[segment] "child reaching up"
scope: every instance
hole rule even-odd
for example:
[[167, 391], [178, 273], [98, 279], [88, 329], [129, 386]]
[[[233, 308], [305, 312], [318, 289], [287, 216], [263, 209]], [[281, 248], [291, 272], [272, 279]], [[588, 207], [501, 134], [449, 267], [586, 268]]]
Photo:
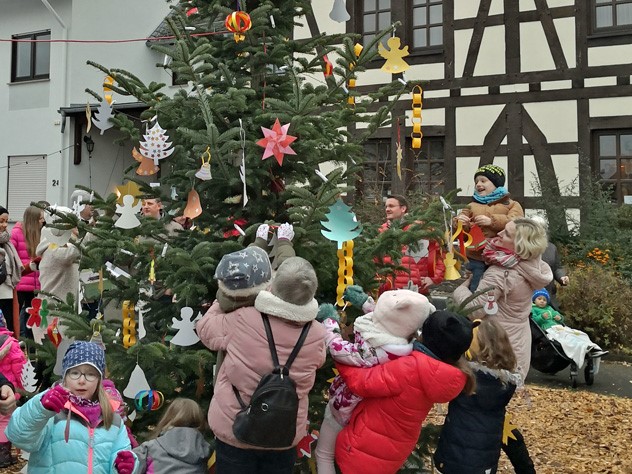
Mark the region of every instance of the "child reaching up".
[[207, 463], [210, 453], [210, 445], [203, 437], [202, 432], [206, 425], [203, 412], [195, 401], [184, 398], [176, 398], [171, 403], [154, 429], [152, 438], [133, 450], [139, 459], [140, 465], [139, 474], [150, 472], [154, 474], [204, 474], [208, 472]]
[[102, 381], [105, 370], [105, 357], [103, 349], [97, 344], [78, 340], [70, 345], [62, 361], [63, 377], [61, 383], [37, 395], [15, 411], [6, 431], [7, 437], [18, 447], [30, 453], [28, 473], [65, 474], [80, 472], [89, 472], [95, 474], [133, 474], [137, 466], [136, 456], [130, 451], [131, 446], [126, 429], [119, 415], [114, 412], [109, 398], [102, 385]]
[[474, 331], [474, 335], [470, 349], [467, 353], [470, 368], [474, 371], [476, 378], [476, 393], [470, 395], [462, 393], [449, 403], [448, 411], [434, 456], [436, 469], [443, 474], [458, 474], [466, 472], [470, 474], [481, 474], [496, 472], [502, 444], [503, 429], [507, 405], [511, 399], [518, 385], [522, 383], [520, 375], [516, 370], [517, 361], [506, 332], [497, 322], [490, 318], [485, 318]]
[[[462, 223], [465, 230], [470, 232], [472, 225], [477, 225], [487, 239], [494, 237], [505, 228], [508, 221], [524, 216], [524, 211], [519, 203], [511, 199], [507, 190], [504, 186], [505, 182], [505, 173], [503, 169], [495, 165], [484, 165], [477, 169], [474, 176], [475, 184], [475, 190], [472, 201], [454, 218]], [[473, 273], [468, 290], [475, 292], [486, 267], [482, 255], [483, 245], [476, 249], [467, 249], [468, 263], [465, 267]]]
[[533, 294], [532, 319], [546, 333], [548, 338], [558, 342], [561, 346], [566, 356], [573, 360], [579, 369], [583, 367], [586, 356], [597, 360], [609, 352], [603, 351], [600, 346], [590, 340], [589, 336], [584, 332], [569, 327], [564, 325], [564, 316], [550, 306], [550, 295], [546, 289], [538, 289]]
[[425, 321], [422, 327], [421, 343], [415, 341], [412, 353], [385, 364], [367, 368], [353, 367], [337, 363], [337, 367], [349, 390], [364, 398], [354, 410], [348, 424], [340, 432], [336, 441], [336, 462], [343, 473], [388, 474], [397, 472], [414, 448], [419, 438], [423, 422], [434, 403], [445, 403], [453, 399], [466, 387], [465, 392], [470, 394], [474, 387], [473, 377], [461, 370], [463, 355], [471, 344], [473, 324], [466, 318], [447, 311], [435, 311]]
[[[327, 330], [326, 343], [332, 357], [337, 363], [358, 367], [370, 367], [388, 362], [411, 353], [413, 349], [412, 339], [428, 317], [435, 309], [425, 296], [409, 290], [402, 289], [384, 292], [378, 299], [373, 312], [357, 318], [354, 323], [354, 343], [342, 339], [337, 321], [337, 312], [332, 305], [321, 305], [320, 314], [325, 313], [329, 316], [323, 323]], [[321, 427], [316, 452], [317, 466], [319, 474], [335, 474], [334, 461], [336, 438], [338, 434], [349, 421], [354, 409], [362, 399], [351, 391], [339, 375], [332, 382], [329, 392], [330, 396]], [[366, 302], [368, 298], [358, 305]]]

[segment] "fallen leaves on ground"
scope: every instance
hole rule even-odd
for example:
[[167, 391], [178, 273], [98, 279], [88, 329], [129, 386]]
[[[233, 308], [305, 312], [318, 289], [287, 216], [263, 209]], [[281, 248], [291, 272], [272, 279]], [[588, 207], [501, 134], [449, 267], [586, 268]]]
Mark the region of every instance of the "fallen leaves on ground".
[[[538, 474], [632, 474], [632, 457], [630, 453], [632, 436], [632, 399], [623, 398], [570, 389], [554, 389], [528, 385], [526, 391], [515, 396], [509, 406], [509, 411], [512, 415], [512, 422], [518, 426], [524, 437]], [[427, 423], [442, 424], [448, 405], [436, 406], [426, 420]], [[513, 469], [503, 453], [499, 466], [499, 473], [512, 473]]]

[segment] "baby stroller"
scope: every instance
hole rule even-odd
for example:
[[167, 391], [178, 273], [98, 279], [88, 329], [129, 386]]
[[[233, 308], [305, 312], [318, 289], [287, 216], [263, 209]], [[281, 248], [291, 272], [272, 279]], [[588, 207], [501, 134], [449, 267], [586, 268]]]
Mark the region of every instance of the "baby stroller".
[[[548, 338], [544, 330], [542, 329], [529, 316], [532, 337], [531, 360], [531, 366], [538, 371], [547, 374], [553, 375], [564, 369], [570, 365], [570, 377], [573, 389], [577, 387], [577, 377], [580, 369], [572, 359], [566, 356], [561, 346], [557, 341], [553, 341]], [[594, 376], [597, 369], [594, 358], [587, 356], [584, 366], [584, 375], [585, 383], [589, 386], [593, 385], [594, 381]]]

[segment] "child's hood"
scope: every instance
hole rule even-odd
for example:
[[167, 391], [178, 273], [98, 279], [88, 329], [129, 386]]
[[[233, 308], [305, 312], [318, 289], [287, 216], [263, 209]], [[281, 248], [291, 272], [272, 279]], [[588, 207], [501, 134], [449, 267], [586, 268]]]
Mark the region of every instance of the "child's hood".
[[197, 464], [208, 458], [210, 454], [210, 445], [205, 440], [200, 432], [196, 428], [182, 427], [176, 427], [170, 429], [162, 435], [156, 439], [157, 444], [161, 446], [171, 457], [182, 461], [188, 464]]

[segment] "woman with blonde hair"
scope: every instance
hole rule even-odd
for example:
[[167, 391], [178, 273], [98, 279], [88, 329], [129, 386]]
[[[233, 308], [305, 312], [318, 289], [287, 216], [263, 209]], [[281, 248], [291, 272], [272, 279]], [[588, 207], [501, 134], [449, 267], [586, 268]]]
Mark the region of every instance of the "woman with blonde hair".
[[[23, 266], [22, 271], [22, 276], [16, 287], [18, 299], [18, 310], [30, 306], [36, 290], [41, 289], [39, 278], [39, 271], [37, 271], [37, 265], [40, 259], [36, 256], [36, 248], [40, 242], [41, 234], [41, 230], [44, 224], [44, 211], [38, 207], [34, 206], [28, 206], [24, 212], [22, 221], [15, 224], [11, 232], [11, 242], [17, 251]], [[23, 334], [26, 329], [26, 321], [20, 321], [21, 327], [20, 333]]]
[[167, 473], [196, 474], [202, 474], [207, 472], [207, 462], [210, 455], [210, 445], [204, 438], [202, 433], [206, 426], [204, 414], [196, 402], [190, 399], [182, 398], [176, 398], [171, 403], [156, 426], [150, 439], [133, 450], [140, 460], [140, 473], [151, 472], [155, 474]]

